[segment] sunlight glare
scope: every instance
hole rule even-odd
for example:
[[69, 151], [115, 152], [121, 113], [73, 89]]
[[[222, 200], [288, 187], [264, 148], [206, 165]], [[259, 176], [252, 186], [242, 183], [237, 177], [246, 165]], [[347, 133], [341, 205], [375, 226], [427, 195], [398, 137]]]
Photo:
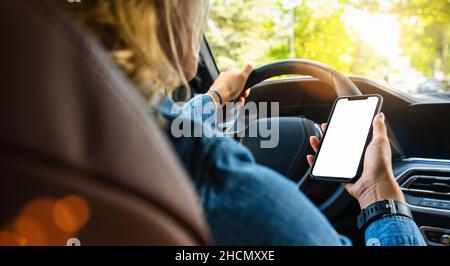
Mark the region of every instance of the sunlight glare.
[[399, 43], [401, 31], [400, 26], [395, 16], [384, 14], [371, 14], [355, 9], [349, 9], [345, 15], [344, 18], [347, 23], [349, 28], [354, 30], [365, 42], [371, 46], [378, 55], [390, 58], [395, 58], [401, 54], [401, 48], [399, 47]]

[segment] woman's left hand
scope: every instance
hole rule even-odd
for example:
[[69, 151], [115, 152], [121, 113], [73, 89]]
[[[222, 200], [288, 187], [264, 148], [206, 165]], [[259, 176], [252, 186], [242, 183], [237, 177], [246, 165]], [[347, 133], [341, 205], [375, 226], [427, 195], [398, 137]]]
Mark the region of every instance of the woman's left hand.
[[239, 101], [237, 104], [237, 108], [242, 107], [245, 103], [245, 99], [250, 95], [250, 90], [248, 90], [242, 95], [240, 95], [247, 81], [249, 76], [253, 70], [253, 68], [250, 64], [246, 64], [243, 68], [239, 69], [230, 69], [226, 71], [221, 73], [208, 92], [215, 100], [218, 104], [220, 101], [216, 94], [211, 92], [213, 90], [217, 90], [221, 94], [222, 98], [222, 106], [231, 101], [239, 97]]

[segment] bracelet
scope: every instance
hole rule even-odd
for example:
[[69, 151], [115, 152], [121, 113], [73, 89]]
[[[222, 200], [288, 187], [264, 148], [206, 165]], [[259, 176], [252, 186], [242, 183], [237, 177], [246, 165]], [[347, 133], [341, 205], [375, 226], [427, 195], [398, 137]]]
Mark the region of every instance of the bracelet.
[[222, 107], [223, 103], [223, 99], [221, 94], [217, 90], [213, 89], [214, 90], [210, 90], [210, 92], [215, 94], [219, 98], [219, 102]]

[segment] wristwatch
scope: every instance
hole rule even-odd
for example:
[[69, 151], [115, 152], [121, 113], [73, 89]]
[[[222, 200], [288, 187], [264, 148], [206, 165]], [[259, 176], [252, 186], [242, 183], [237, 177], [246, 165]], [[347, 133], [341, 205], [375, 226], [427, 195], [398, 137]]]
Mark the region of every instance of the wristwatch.
[[393, 215], [398, 215], [406, 217], [413, 219], [411, 211], [407, 204], [403, 202], [392, 200], [381, 200], [370, 205], [366, 208], [361, 211], [357, 218], [357, 225], [360, 230], [365, 229], [375, 220], [381, 217]]

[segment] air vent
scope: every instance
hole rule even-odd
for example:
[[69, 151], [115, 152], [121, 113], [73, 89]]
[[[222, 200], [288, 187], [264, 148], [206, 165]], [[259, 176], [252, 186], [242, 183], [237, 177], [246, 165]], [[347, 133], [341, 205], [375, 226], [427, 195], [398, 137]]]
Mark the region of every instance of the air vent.
[[450, 198], [450, 177], [444, 176], [417, 175], [414, 175], [409, 178], [402, 186], [403, 191], [418, 196], [428, 196], [433, 195], [437, 198], [441, 198], [445, 199]]
[[444, 178], [435, 177], [423, 176], [416, 176], [412, 182], [406, 186], [406, 188], [418, 190], [423, 190], [435, 192], [446, 193], [450, 193], [450, 179]]

